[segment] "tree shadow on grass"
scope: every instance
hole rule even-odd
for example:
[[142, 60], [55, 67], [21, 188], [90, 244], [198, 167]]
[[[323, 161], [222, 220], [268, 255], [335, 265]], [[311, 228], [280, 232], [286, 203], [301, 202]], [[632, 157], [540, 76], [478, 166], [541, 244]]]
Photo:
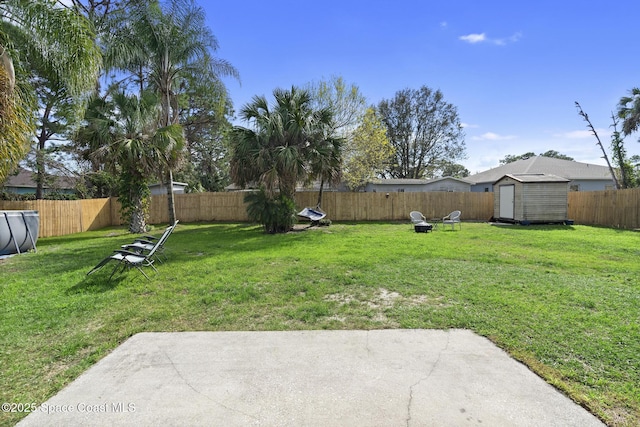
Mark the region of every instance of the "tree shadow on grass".
[[[110, 255], [122, 245], [132, 242], [137, 236], [116, 229], [115, 235], [100, 235], [56, 238], [49, 240], [48, 245], [44, 245], [44, 250], [32, 254], [14, 265], [14, 269], [29, 271], [36, 265], [39, 272], [39, 280], [71, 275], [77, 277], [81, 274], [82, 279], [66, 290], [69, 294], [110, 292], [131, 275], [139, 276], [134, 280], [148, 281], [138, 271], [117, 272], [109, 279], [115, 265], [111, 262], [89, 276], [86, 275], [94, 266]], [[196, 257], [202, 260], [216, 257], [223, 252], [227, 255], [237, 253], [261, 251], [272, 246], [285, 245], [305, 245], [307, 240], [302, 233], [275, 235], [265, 235], [260, 227], [253, 224], [213, 224], [203, 223], [180, 225], [167, 241], [165, 259], [162, 263], [156, 264], [160, 271], [171, 268], [166, 264], [190, 262]], [[150, 278], [157, 273], [150, 271]]]
[[129, 236], [140, 236], [129, 233], [127, 229], [121, 226], [115, 226], [113, 227], [109, 227], [99, 230], [60, 236], [45, 237], [39, 238], [36, 247], [43, 249], [51, 246], [72, 244], [74, 243], [101, 239], [106, 238]]

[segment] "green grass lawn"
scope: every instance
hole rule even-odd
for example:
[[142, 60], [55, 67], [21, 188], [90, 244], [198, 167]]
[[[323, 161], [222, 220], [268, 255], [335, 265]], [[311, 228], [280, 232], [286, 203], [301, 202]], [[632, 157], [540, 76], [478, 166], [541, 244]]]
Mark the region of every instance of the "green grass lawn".
[[[143, 331], [431, 328], [467, 328], [487, 337], [610, 425], [636, 425], [640, 424], [640, 232], [581, 226], [493, 226], [486, 224], [463, 223], [462, 230], [415, 234], [410, 224], [334, 224], [326, 227], [281, 235], [264, 235], [260, 227], [243, 224], [180, 224], [167, 243], [169, 259], [147, 280], [135, 269], [108, 281], [110, 266], [87, 278], [86, 272], [119, 245], [130, 242], [133, 238], [119, 227], [38, 241], [38, 251], [0, 261], [0, 392], [3, 402], [40, 404], [129, 337]], [[26, 413], [1, 413], [0, 424], [12, 425]]]

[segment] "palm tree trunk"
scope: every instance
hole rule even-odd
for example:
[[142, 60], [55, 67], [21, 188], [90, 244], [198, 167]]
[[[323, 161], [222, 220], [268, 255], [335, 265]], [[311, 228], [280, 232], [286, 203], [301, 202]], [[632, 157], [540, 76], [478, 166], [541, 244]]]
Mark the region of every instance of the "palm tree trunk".
[[44, 196], [45, 167], [44, 162], [44, 150], [43, 143], [39, 141], [38, 145], [39, 145], [36, 155], [36, 192], [35, 194], [36, 200], [41, 200]]
[[317, 208], [321, 209], [321, 205], [323, 192], [324, 178], [322, 178], [321, 181], [318, 195]]
[[[162, 126], [167, 126], [172, 124], [171, 109], [170, 97], [171, 93], [171, 81], [169, 77], [169, 53], [166, 46], [161, 59], [162, 69], [160, 86], [162, 111]], [[174, 193], [173, 192], [173, 177], [171, 165], [167, 165], [167, 180], [168, 212], [169, 224], [175, 224], [176, 219]]]
[[39, 133], [37, 137], [36, 156], [36, 199], [40, 200], [44, 198], [44, 184], [46, 179], [45, 156], [45, 145], [48, 138], [45, 124], [49, 119], [51, 111], [51, 106], [47, 105], [43, 113], [43, 122]]
[[4, 69], [8, 78], [8, 86], [9, 92], [12, 92], [15, 86], [15, 72], [13, 62], [6, 51], [5, 47], [2, 45], [0, 45], [0, 64]]
[[168, 171], [167, 187], [168, 205], [169, 220], [169, 224], [175, 224], [176, 218], [175, 205], [173, 189], [173, 178], [172, 171], [170, 168]]
[[144, 204], [141, 196], [139, 192], [137, 192], [133, 201], [134, 208], [131, 213], [129, 228], [129, 232], [138, 234], [146, 232], [146, 224], [145, 213], [143, 207]]

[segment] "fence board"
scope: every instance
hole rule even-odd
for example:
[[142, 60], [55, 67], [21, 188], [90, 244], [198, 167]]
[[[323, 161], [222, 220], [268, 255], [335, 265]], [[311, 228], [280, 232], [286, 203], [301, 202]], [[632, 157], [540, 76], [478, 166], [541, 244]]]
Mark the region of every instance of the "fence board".
[[[325, 192], [322, 199], [322, 208], [330, 219], [336, 221], [408, 221], [409, 212], [416, 209], [430, 219], [440, 218], [454, 210], [462, 210], [462, 220], [489, 220], [493, 214], [493, 193], [449, 192], [381, 192], [373, 193]], [[115, 198], [68, 201], [38, 200], [34, 201], [0, 201], [0, 210], [38, 210], [40, 218], [40, 237], [50, 237], [97, 229], [112, 225], [121, 225], [120, 205]], [[630, 229], [640, 229], [640, 189], [612, 190], [592, 192], [570, 192], [568, 196], [568, 215], [576, 224], [599, 225]], [[183, 222], [216, 221], [248, 221], [243, 192], [217, 193], [175, 194], [176, 216]], [[149, 224], [168, 224], [167, 195], [151, 196], [149, 214]], [[298, 192], [295, 197], [297, 208], [317, 206], [318, 192]]]
[[93, 199], [79, 200], [80, 204], [82, 224], [82, 231], [94, 230], [113, 225], [111, 203], [116, 199], [106, 198], [102, 198], [100, 199]]
[[76, 200], [72, 201], [48, 200], [22, 201], [0, 201], [0, 210], [38, 210], [40, 220], [39, 237], [49, 237], [69, 234], [106, 227], [112, 224], [111, 199]]
[[578, 224], [597, 225], [608, 226], [617, 228], [636, 229], [640, 228], [640, 187], [635, 189], [613, 190], [586, 192], [570, 192], [568, 199], [568, 216]]

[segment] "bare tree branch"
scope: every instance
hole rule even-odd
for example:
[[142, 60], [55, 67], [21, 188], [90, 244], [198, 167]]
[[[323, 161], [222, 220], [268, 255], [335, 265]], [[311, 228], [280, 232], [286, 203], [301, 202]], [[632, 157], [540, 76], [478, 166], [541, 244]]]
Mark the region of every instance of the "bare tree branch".
[[620, 189], [620, 185], [613, 168], [611, 165], [604, 147], [595, 129], [589, 119], [588, 115], [582, 109], [579, 103], [576, 100], [575, 104], [578, 109], [578, 114], [583, 117], [583, 119], [587, 122], [587, 126], [594, 136], [596, 137], [597, 143], [600, 147], [603, 153], [603, 157], [607, 164], [615, 184], [616, 189]]

